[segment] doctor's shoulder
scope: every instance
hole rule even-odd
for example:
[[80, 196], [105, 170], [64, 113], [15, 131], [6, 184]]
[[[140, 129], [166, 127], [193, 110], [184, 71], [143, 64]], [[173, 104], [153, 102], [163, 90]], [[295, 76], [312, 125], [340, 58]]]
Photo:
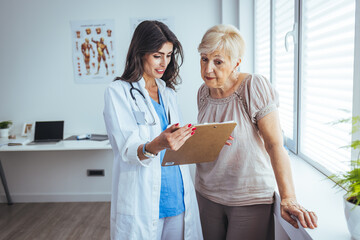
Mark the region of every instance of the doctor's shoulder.
[[105, 95], [107, 95], [112, 92], [114, 93], [121, 94], [122, 94], [127, 91], [129, 87], [126, 85], [130, 85], [126, 82], [121, 80], [115, 80], [117, 81], [113, 81], [106, 87], [105, 91]]
[[166, 93], [170, 96], [175, 97], [177, 97], [178, 94], [177, 94], [180, 89], [179, 86], [175, 86], [175, 90], [167, 86], [165, 88]]
[[110, 87], [117, 88], [121, 87], [122, 89], [126, 84], [130, 84], [125, 81], [118, 79], [120, 80], [114, 80], [107, 86]]
[[115, 80], [111, 82], [108, 87], [114, 88], [115, 89], [119, 89], [119, 90], [121, 89], [125, 91], [129, 91], [127, 90], [130, 89], [130, 83], [126, 81], [122, 80]]
[[168, 87], [165, 87], [167, 94], [168, 94], [172, 96], [177, 96], [177, 92], [175, 90]]

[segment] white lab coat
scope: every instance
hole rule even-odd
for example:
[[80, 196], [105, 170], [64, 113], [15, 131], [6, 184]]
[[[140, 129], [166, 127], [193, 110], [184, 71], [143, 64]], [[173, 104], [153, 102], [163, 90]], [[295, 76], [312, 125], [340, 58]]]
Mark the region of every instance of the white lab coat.
[[[137, 155], [137, 146], [152, 140], [161, 133], [160, 121], [152, 104], [148, 93], [145, 87], [145, 82], [142, 78], [139, 82], [133, 83], [134, 87], [139, 89], [145, 96], [148, 102], [148, 108], [142, 96], [134, 91], [139, 109], [130, 95], [130, 83], [119, 80], [112, 82], [105, 92], [105, 100], [104, 117], [107, 131], [114, 155], [111, 209], [111, 240], [140, 239], [156, 239], [159, 216], [159, 207], [161, 183], [161, 175], [160, 154], [154, 158], [140, 161]], [[203, 239], [196, 196], [188, 166], [180, 165], [183, 180], [185, 209], [184, 222], [184, 239], [188, 240]], [[164, 81], [156, 79], [157, 84], [164, 103], [166, 114], [170, 112], [171, 124], [180, 123], [180, 113], [175, 92], [171, 89], [166, 87]], [[151, 123], [153, 120], [149, 111], [151, 111], [157, 124], [153, 126], [143, 124], [139, 125], [133, 111], [145, 111], [145, 118]]]

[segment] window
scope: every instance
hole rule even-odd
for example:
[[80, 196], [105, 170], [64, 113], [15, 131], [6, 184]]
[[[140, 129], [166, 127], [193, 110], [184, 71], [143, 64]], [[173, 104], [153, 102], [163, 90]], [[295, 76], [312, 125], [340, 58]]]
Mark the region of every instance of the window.
[[351, 155], [350, 149], [340, 147], [349, 145], [351, 138], [351, 124], [340, 124], [334, 125], [328, 124], [346, 116], [350, 117], [352, 109], [352, 100], [354, 57], [355, 9], [355, 0], [335, 1], [305, 0], [303, 6], [302, 32], [301, 73], [301, 100], [300, 116], [301, 129], [300, 150], [303, 155], [326, 167], [331, 172], [349, 170]]
[[254, 19], [255, 21], [254, 26], [255, 24], [254, 39], [255, 43], [254, 48], [255, 58], [256, 60], [254, 66], [255, 72], [260, 73], [268, 79], [270, 80], [270, 36], [271, 38], [270, 31], [270, 0], [256, 0], [255, 3], [254, 13], [255, 17]]
[[[354, 76], [355, 30], [355, 18], [356, 0], [274, 0], [268, 1], [256, 0], [254, 5], [255, 37], [255, 71], [264, 75], [270, 71], [270, 79], [280, 94], [280, 103], [279, 114], [287, 145], [292, 151], [308, 161], [323, 172], [327, 174], [340, 171], [348, 170], [350, 166], [351, 152], [350, 148], [341, 148], [351, 143], [351, 124], [331, 124], [347, 117], [351, 117], [354, 104], [353, 96]], [[272, 18], [266, 25], [265, 18]], [[268, 33], [271, 37], [263, 36]]]
[[[284, 133], [286, 145], [293, 151], [296, 152], [296, 134], [294, 126], [296, 118], [293, 116], [296, 115], [295, 108], [295, 91], [294, 84], [296, 83], [297, 75], [294, 66], [295, 68], [296, 44], [297, 38], [296, 40], [295, 12], [295, 5], [294, 1], [284, 0], [278, 0], [273, 2], [273, 21], [272, 25], [273, 33], [273, 47], [272, 60], [273, 64], [272, 69], [272, 81], [279, 94], [280, 107], [279, 112], [282, 129]], [[288, 46], [286, 49], [285, 40]]]

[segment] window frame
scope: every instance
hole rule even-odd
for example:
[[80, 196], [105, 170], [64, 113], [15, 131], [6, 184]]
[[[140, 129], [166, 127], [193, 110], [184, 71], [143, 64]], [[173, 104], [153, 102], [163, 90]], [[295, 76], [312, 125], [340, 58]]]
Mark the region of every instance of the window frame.
[[[299, 47], [300, 42], [299, 39], [300, 19], [299, 21], [300, 15], [298, 10], [299, 8], [300, 0], [294, 0], [294, 21], [293, 30], [295, 35], [294, 40], [294, 45], [293, 49], [294, 57], [294, 86], [293, 99], [294, 103], [293, 108], [294, 113], [293, 126], [293, 139], [290, 139], [284, 136], [284, 142], [287, 148], [293, 152], [294, 154], [298, 154], [298, 139], [299, 131], [298, 127], [299, 111], [298, 112], [299, 106], [299, 68], [298, 68], [300, 60]], [[275, 0], [270, 0], [270, 11], [271, 9], [270, 18], [270, 35], [271, 33], [270, 42], [270, 82], [273, 83], [274, 75], [275, 75], [274, 70], [274, 64], [275, 59], [274, 50], [272, 50], [276, 48], [275, 39], [275, 13], [274, 15], [275, 9]], [[254, 58], [254, 63], [256, 60]]]
[[[352, 108], [353, 116], [360, 116], [360, 67], [356, 67], [356, 66], [360, 66], [360, 0], [355, 0], [356, 4], [355, 15], [355, 29], [354, 50], [354, 63], [353, 84], [353, 104]], [[351, 155], [352, 159], [356, 159], [359, 155], [360, 154], [360, 150], [358, 150], [352, 149]], [[360, 132], [359, 132], [352, 134], [352, 141], [357, 140], [355, 139], [360, 139]], [[355, 103], [357, 102], [358, 104]]]

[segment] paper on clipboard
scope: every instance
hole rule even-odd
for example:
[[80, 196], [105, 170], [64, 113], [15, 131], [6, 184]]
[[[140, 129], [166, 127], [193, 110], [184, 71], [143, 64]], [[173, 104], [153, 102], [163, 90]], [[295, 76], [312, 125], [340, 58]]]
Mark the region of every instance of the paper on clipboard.
[[216, 160], [221, 150], [224, 146], [229, 137], [236, 125], [236, 123], [232, 121], [233, 122], [214, 123], [210, 123], [195, 125], [196, 129], [195, 134], [187, 140], [181, 148], [176, 151], [171, 150], [167, 149], [161, 166], [167, 166], [196, 163], [209, 162]]

